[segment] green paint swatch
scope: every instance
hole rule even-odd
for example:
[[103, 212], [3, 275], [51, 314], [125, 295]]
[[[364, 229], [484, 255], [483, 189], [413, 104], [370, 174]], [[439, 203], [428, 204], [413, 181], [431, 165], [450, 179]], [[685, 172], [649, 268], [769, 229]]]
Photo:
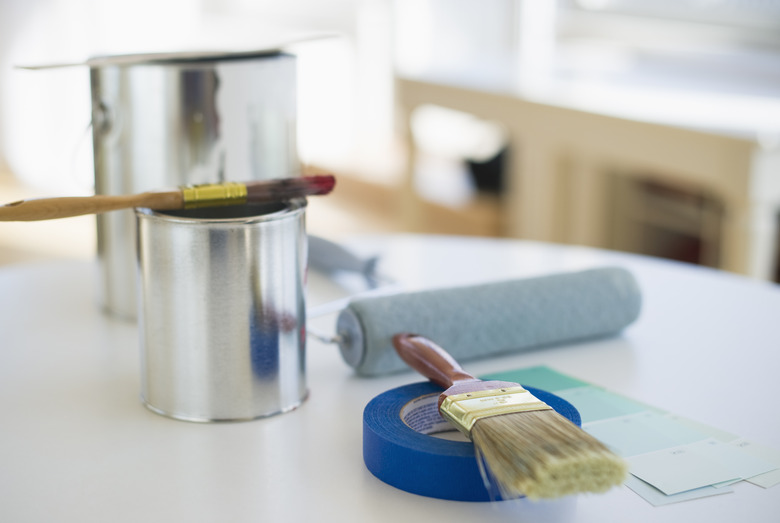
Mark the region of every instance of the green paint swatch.
[[479, 377], [484, 380], [496, 380], [513, 382], [547, 391], [552, 392], [586, 386], [590, 385], [583, 381], [562, 374], [546, 366], [538, 366], [527, 368], [490, 374]]

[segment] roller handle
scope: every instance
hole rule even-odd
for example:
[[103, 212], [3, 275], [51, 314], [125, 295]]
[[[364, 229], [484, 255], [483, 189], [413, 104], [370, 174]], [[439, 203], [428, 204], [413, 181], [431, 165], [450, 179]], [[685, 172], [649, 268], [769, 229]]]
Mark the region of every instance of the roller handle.
[[393, 336], [393, 345], [400, 358], [412, 368], [431, 381], [444, 389], [448, 389], [458, 382], [475, 381], [475, 377], [464, 371], [455, 359], [447, 352], [432, 341], [422, 336], [406, 333], [400, 333]]

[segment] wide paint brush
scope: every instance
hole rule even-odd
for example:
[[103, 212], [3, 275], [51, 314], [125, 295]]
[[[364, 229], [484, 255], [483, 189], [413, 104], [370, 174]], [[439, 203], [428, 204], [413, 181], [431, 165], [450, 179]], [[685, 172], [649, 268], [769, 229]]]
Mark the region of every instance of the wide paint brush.
[[329, 194], [335, 186], [335, 178], [331, 175], [313, 175], [308, 176], [273, 179], [240, 183], [232, 182], [187, 186], [176, 189], [153, 191], [130, 195], [100, 195], [80, 197], [66, 197], [23, 200], [0, 206], [0, 221], [34, 221], [69, 217], [139, 207], [145, 207], [157, 210], [176, 210], [203, 207], [284, 201], [301, 197]]
[[439, 397], [439, 413], [473, 441], [480, 469], [487, 483], [495, 486], [503, 499], [525, 496], [530, 499], [555, 498], [584, 492], [603, 492], [623, 482], [628, 471], [625, 462], [606, 448], [603, 444], [556, 412], [517, 383], [480, 380], [464, 371], [446, 351], [427, 338], [406, 333], [393, 336], [393, 344], [400, 357], [414, 369], [445, 390]]

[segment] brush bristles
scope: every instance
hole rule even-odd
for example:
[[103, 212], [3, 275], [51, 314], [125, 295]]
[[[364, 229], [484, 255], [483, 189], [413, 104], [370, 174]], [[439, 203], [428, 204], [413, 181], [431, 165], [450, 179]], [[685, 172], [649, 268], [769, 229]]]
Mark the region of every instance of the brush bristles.
[[[501, 415], [478, 420], [472, 429], [471, 436], [484, 478], [494, 484], [503, 499], [511, 499], [524, 495], [530, 499], [555, 498], [573, 494], [589, 492], [600, 493], [622, 483], [627, 475], [627, 467], [624, 461], [605, 447], [602, 443], [554, 411], [548, 410]], [[483, 462], [487, 467], [488, 471], [483, 470]]]

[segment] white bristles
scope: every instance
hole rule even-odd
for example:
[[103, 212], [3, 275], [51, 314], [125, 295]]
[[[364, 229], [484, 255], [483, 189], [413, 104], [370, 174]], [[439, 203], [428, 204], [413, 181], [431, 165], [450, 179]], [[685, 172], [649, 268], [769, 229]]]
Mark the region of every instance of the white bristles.
[[624, 481], [628, 470], [625, 462], [590, 435], [554, 411], [548, 410], [501, 415], [478, 420], [472, 429], [471, 436], [483, 476], [487, 483], [494, 484], [503, 499], [508, 499], [525, 496], [530, 499], [555, 498], [573, 494], [591, 492], [597, 493], [604, 492]]

